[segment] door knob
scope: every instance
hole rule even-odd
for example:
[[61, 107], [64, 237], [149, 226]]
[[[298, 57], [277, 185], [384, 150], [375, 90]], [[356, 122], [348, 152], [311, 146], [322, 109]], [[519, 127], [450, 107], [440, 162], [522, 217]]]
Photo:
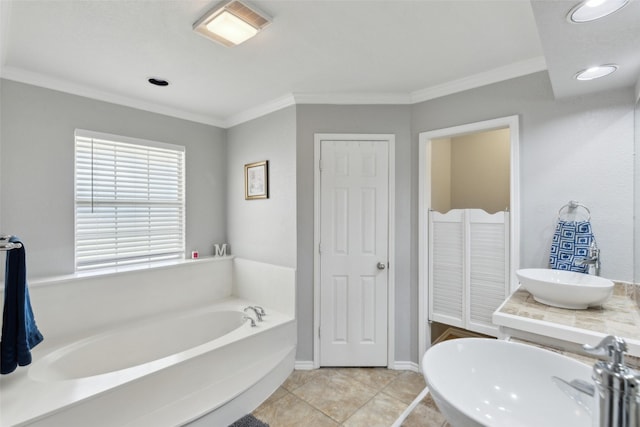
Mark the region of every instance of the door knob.
[[384, 263], [380, 262], [379, 262], [377, 264], [377, 269], [382, 270], [383, 270], [387, 267], [386, 266]]

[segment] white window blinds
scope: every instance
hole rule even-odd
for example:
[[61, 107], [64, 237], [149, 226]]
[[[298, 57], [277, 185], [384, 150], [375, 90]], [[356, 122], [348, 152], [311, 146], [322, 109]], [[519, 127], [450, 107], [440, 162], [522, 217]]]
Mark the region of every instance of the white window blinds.
[[184, 257], [184, 223], [185, 211], [184, 188], [184, 147], [167, 144], [81, 130], [75, 131], [75, 270], [83, 270], [179, 258]]

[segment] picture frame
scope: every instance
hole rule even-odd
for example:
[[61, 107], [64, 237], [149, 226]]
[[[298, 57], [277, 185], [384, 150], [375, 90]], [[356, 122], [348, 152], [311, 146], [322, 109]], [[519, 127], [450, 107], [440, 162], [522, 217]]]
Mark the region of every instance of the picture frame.
[[244, 164], [245, 200], [262, 199], [266, 199], [269, 197], [268, 190], [268, 160], [261, 161], [247, 164]]

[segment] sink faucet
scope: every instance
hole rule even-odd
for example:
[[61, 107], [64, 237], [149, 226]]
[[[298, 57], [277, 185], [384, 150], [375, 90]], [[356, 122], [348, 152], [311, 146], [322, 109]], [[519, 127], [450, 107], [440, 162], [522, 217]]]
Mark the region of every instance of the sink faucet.
[[607, 336], [596, 346], [583, 345], [583, 349], [589, 354], [603, 359], [596, 362], [593, 369], [592, 377], [598, 389], [599, 399], [599, 427], [640, 427], [640, 376], [624, 364], [624, 353], [627, 349], [626, 342], [621, 338], [613, 336]]
[[577, 261], [577, 265], [587, 265], [587, 273], [593, 275], [599, 276], [600, 270], [600, 251], [595, 242], [596, 241], [592, 241], [589, 248], [587, 256], [581, 260]]

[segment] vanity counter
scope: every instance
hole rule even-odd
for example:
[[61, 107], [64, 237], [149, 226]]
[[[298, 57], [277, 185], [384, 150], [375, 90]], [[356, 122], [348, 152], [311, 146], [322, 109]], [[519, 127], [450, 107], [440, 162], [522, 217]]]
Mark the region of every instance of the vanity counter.
[[628, 285], [616, 283], [612, 297], [601, 306], [580, 310], [563, 309], [545, 305], [534, 300], [533, 296], [522, 287], [518, 288], [493, 314], [493, 322], [499, 327], [502, 334], [546, 345], [565, 347], [568, 351], [581, 352], [582, 344], [597, 345], [606, 335], [615, 335], [626, 339], [629, 355], [640, 357], [640, 312], [635, 301], [627, 292]]

